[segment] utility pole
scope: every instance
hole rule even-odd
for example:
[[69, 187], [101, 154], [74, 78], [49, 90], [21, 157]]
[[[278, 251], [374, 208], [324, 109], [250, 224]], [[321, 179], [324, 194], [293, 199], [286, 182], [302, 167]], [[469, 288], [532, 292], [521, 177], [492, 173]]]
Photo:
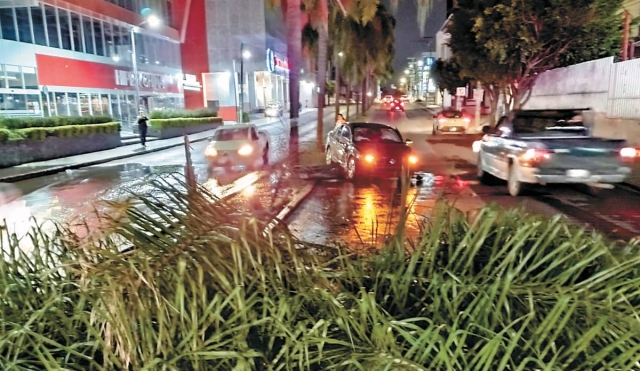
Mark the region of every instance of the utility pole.
[[245, 59], [244, 50], [244, 43], [241, 43], [240, 48], [240, 55], [241, 59], [240, 68], [240, 92], [239, 96], [240, 110], [240, 119], [239, 123], [243, 123], [244, 101], [244, 57]]

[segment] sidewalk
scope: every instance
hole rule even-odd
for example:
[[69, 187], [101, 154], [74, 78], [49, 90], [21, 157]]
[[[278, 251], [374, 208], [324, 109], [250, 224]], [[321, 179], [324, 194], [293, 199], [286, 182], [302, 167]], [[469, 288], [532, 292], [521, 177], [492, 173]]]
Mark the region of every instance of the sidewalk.
[[[177, 137], [161, 140], [155, 140], [147, 142], [147, 147], [142, 147], [139, 143], [118, 147], [113, 149], [38, 162], [24, 164], [8, 168], [0, 169], [0, 182], [14, 182], [54, 174], [68, 170], [101, 164], [108, 162], [147, 154], [164, 150], [184, 145], [184, 137]], [[207, 139], [213, 135], [214, 130], [210, 130], [203, 132], [189, 135], [190, 142], [199, 142]], [[251, 123], [260, 126], [274, 120], [274, 118], [265, 118], [263, 114], [251, 118]], [[301, 114], [315, 112], [316, 108], [306, 108], [301, 111]], [[325, 117], [333, 113], [332, 107], [325, 107]], [[225, 121], [223, 125], [236, 124], [232, 121]]]

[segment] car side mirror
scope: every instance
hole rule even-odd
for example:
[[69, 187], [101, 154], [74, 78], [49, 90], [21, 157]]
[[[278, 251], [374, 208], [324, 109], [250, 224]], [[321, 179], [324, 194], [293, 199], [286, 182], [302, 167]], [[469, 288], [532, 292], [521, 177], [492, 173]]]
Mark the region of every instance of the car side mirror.
[[410, 145], [414, 143], [413, 142], [411, 139], [406, 139], [405, 142], [406, 145]]

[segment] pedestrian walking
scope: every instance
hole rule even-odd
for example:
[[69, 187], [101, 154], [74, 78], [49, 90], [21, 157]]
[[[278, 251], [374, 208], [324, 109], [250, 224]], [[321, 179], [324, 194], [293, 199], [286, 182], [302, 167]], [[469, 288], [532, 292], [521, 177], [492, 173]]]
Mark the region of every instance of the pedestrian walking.
[[337, 120], [335, 124], [335, 127], [346, 124], [347, 121], [346, 120], [342, 114], [338, 114], [337, 116]]
[[139, 132], [140, 141], [142, 146], [146, 147], [146, 139], [148, 126], [147, 124], [149, 119], [141, 112], [139, 116], [137, 121]]

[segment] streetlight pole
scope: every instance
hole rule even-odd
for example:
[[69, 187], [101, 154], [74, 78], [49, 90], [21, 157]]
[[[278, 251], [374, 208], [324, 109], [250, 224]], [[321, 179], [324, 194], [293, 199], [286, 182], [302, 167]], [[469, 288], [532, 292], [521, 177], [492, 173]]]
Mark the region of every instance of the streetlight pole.
[[241, 123], [243, 122], [244, 102], [244, 43], [241, 43], [240, 48], [241, 63], [240, 64], [240, 93], [239, 97], [240, 103], [240, 115], [241, 121], [238, 122]]
[[137, 61], [137, 55], [135, 37], [135, 31], [137, 27], [133, 26], [135, 27], [130, 27], [130, 34], [132, 49], [132, 64], [134, 77], [135, 91], [135, 95], [134, 102], [136, 111], [136, 115], [139, 114], [140, 108], [140, 102], [139, 79], [139, 75]]

